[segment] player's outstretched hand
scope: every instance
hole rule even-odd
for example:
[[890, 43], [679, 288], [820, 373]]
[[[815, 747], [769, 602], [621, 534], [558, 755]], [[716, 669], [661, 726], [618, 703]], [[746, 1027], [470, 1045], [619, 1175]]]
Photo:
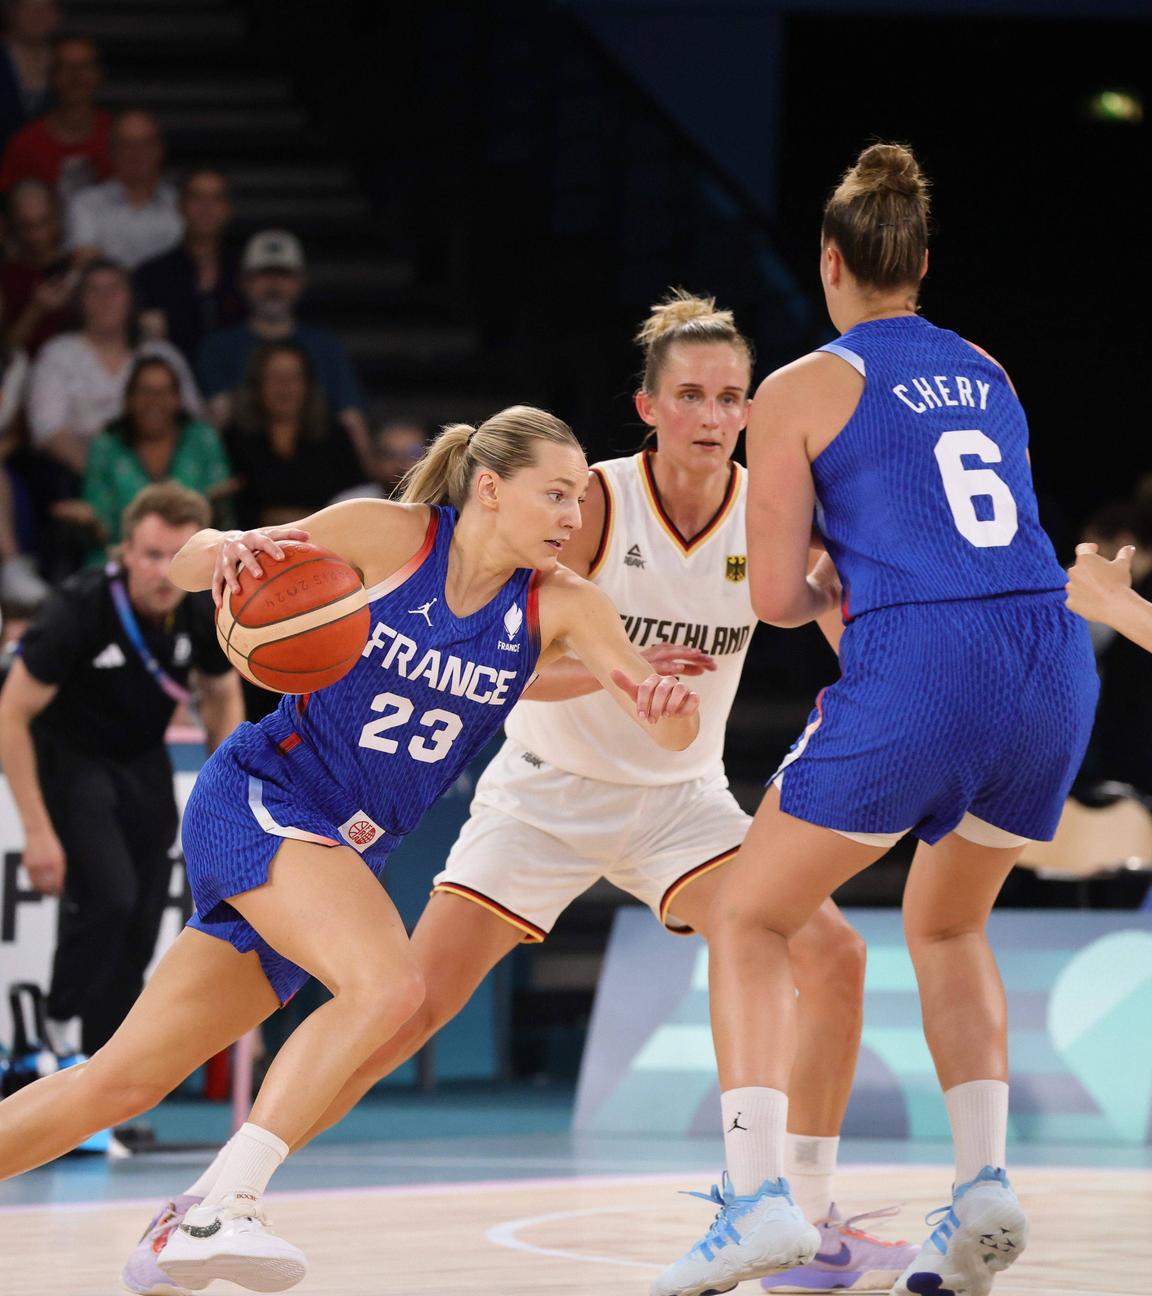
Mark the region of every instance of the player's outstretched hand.
[[619, 669], [614, 669], [611, 676], [612, 681], [628, 695], [635, 704], [637, 717], [654, 725], [662, 718], [675, 716], [684, 717], [695, 714], [699, 707], [699, 695], [671, 676], [651, 675], [637, 685]]
[[258, 553], [265, 552], [278, 562], [285, 556], [280, 541], [307, 541], [310, 533], [297, 527], [275, 526], [246, 532], [234, 531], [222, 533], [217, 548], [211, 588], [216, 607], [222, 604], [225, 588], [234, 593], [239, 589], [238, 574], [239, 567], [245, 567], [259, 579], [264, 573], [259, 563]]
[[698, 649], [682, 645], [658, 644], [643, 650], [641, 654], [655, 670], [661, 676], [691, 675], [696, 676], [708, 671], [715, 671], [717, 667], [715, 660], [712, 656]]
[[1066, 588], [1069, 609], [1088, 620], [1109, 623], [1116, 599], [1131, 587], [1131, 560], [1135, 551], [1133, 546], [1126, 546], [1119, 551], [1115, 559], [1109, 561], [1099, 554], [1097, 545], [1083, 542], [1076, 547], [1076, 564], [1068, 570], [1069, 578]]

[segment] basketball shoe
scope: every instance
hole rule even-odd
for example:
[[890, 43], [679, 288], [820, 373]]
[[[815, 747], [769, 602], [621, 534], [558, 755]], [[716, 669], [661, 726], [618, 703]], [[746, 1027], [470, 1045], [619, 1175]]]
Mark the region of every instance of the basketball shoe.
[[182, 1221], [188, 1209], [202, 1202], [202, 1197], [182, 1195], [166, 1202], [147, 1227], [122, 1272], [122, 1282], [128, 1290], [142, 1296], [187, 1296], [185, 1289], [175, 1284], [160, 1266], [157, 1257], [164, 1247], [171, 1233]]
[[985, 1166], [974, 1179], [954, 1188], [952, 1204], [931, 1213], [926, 1221], [931, 1224], [938, 1215], [939, 1223], [892, 1288], [891, 1296], [986, 1296], [991, 1290], [995, 1274], [1009, 1267], [1026, 1247], [1029, 1224], [1003, 1169]]
[[660, 1274], [651, 1287], [651, 1296], [715, 1296], [732, 1290], [742, 1281], [808, 1264], [820, 1245], [820, 1233], [806, 1221], [792, 1199], [785, 1179], [767, 1180], [754, 1195], [736, 1196], [725, 1172], [720, 1189], [714, 1185], [710, 1194], [688, 1193], [721, 1207], [707, 1234], [687, 1254]]
[[855, 1292], [887, 1292], [917, 1253], [917, 1249], [906, 1241], [889, 1242], [875, 1237], [855, 1226], [863, 1220], [892, 1217], [900, 1212], [895, 1206], [856, 1215], [844, 1220], [833, 1203], [827, 1217], [814, 1223], [821, 1236], [820, 1247], [810, 1263], [799, 1268], [763, 1279], [762, 1286], [765, 1291], [776, 1293], [800, 1293], [844, 1290]]
[[230, 1196], [217, 1203], [203, 1203], [189, 1209], [180, 1223], [171, 1230], [167, 1241], [157, 1258], [159, 1265], [175, 1284], [197, 1292], [218, 1278], [258, 1292], [285, 1291], [300, 1282], [306, 1274], [306, 1260], [301, 1250], [274, 1234], [259, 1202], [249, 1197]]

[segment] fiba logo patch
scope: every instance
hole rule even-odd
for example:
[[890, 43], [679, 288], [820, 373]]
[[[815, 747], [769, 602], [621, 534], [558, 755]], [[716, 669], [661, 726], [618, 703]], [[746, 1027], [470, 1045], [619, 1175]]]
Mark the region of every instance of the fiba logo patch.
[[341, 837], [358, 851], [362, 853], [382, 835], [383, 829], [362, 811], [357, 811], [344, 822], [338, 830]]
[[745, 554], [738, 555], [727, 555], [725, 575], [727, 580], [738, 583], [746, 579], [747, 571], [747, 559]]
[[517, 603], [513, 603], [506, 612], [503, 619], [503, 623], [506, 639], [498, 640], [498, 648], [506, 652], [519, 653], [521, 644], [512, 642], [520, 631], [523, 621], [523, 614]]
[[360, 820], [350, 826], [348, 833], [349, 837], [353, 843], [359, 846], [369, 845], [376, 835], [376, 830], [367, 820]]

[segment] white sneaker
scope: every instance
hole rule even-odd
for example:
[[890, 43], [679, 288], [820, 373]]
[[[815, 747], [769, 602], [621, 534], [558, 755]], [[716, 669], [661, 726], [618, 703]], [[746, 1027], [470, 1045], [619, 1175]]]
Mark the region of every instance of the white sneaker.
[[190, 1208], [157, 1257], [156, 1261], [174, 1284], [196, 1292], [215, 1279], [225, 1279], [255, 1292], [277, 1292], [287, 1290], [301, 1281], [306, 1274], [306, 1261], [302, 1251], [273, 1233], [259, 1202], [248, 1197], [232, 1197]]
[[928, 1222], [942, 1213], [941, 1221], [891, 1290], [890, 1296], [987, 1296], [991, 1291], [995, 1274], [1009, 1267], [1026, 1248], [1029, 1224], [1003, 1169], [985, 1166], [976, 1178], [954, 1189], [952, 1205], [929, 1215]]
[[689, 1194], [715, 1203], [721, 1208], [706, 1236], [681, 1259], [662, 1272], [652, 1285], [651, 1296], [712, 1296], [733, 1290], [740, 1282], [795, 1268], [811, 1261], [820, 1244], [820, 1233], [808, 1222], [792, 1200], [786, 1179], [766, 1180], [757, 1193], [743, 1197], [734, 1195], [726, 1174], [719, 1189], [714, 1185], [710, 1194], [696, 1193]]

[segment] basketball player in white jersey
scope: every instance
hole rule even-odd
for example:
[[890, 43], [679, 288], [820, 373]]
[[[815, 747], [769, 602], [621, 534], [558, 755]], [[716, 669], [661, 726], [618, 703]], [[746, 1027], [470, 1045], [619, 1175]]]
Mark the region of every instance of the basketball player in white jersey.
[[[342, 1118], [369, 1088], [411, 1056], [463, 1007], [489, 971], [521, 941], [541, 942], [566, 906], [603, 876], [646, 904], [671, 932], [705, 935], [719, 868], [735, 855], [751, 821], [730, 792], [722, 763], [725, 727], [756, 620], [748, 593], [745, 526], [746, 472], [730, 458], [747, 419], [752, 347], [714, 302], [677, 292], [655, 308], [638, 333], [646, 361], [636, 409], [652, 431], [643, 452], [593, 466], [580, 529], [565, 546], [564, 564], [601, 586], [617, 606], [630, 639], [663, 674], [689, 674], [700, 699], [701, 731], [690, 750], [669, 754], [629, 733], [591, 673], [573, 656], [546, 667], [506, 720], [507, 741], [479, 780], [470, 814], [411, 939], [427, 988], [425, 1003], [397, 1038], [362, 1067], [303, 1143]], [[811, 1265], [764, 1280], [768, 1291], [888, 1290], [915, 1250], [869, 1237], [833, 1211], [831, 1186], [841, 1123], [853, 1080], [862, 1022], [864, 943], [829, 900], [789, 945], [802, 1007], [799, 1058], [793, 1077], [789, 1178], [810, 1219], [824, 1221], [821, 1248]], [[842, 628], [835, 614], [825, 631], [835, 646]]]

